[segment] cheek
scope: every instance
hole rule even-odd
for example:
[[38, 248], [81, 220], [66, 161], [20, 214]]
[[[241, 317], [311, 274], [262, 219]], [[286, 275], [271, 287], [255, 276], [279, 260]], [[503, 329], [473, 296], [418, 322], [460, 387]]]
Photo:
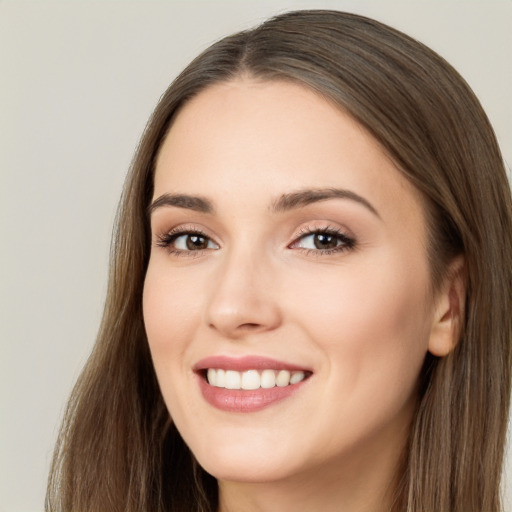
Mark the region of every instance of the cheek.
[[190, 395], [190, 388], [194, 384], [195, 376], [191, 371], [187, 354], [190, 345], [189, 340], [193, 339], [199, 323], [200, 314], [196, 283], [186, 278], [183, 273], [170, 272], [165, 264], [161, 265], [150, 261], [144, 285], [143, 300], [143, 313], [146, 332], [154, 367], [164, 401], [175, 423], [185, 423], [183, 418], [194, 416], [196, 412], [186, 398]]
[[174, 275], [165, 270], [162, 266], [150, 263], [146, 276], [143, 295], [143, 313], [146, 332], [157, 375], [160, 380], [165, 370], [173, 364], [183, 361], [183, 353], [186, 347], [183, 340], [191, 337], [198, 324], [199, 306], [197, 299], [197, 290], [194, 285], [178, 274]]
[[384, 259], [379, 257], [378, 265], [372, 265], [367, 262], [361, 267], [355, 266], [333, 269], [330, 275], [309, 274], [307, 283], [303, 281], [300, 288], [294, 290], [294, 314], [302, 328], [321, 350], [330, 369], [330, 376], [336, 381], [340, 391], [350, 390], [350, 396], [359, 396], [353, 391], [358, 390], [368, 395], [371, 402], [389, 398], [394, 389], [398, 395], [405, 396], [414, 389], [427, 350], [431, 321], [429, 314], [428, 273], [425, 269], [411, 268], [397, 263], [397, 258]]

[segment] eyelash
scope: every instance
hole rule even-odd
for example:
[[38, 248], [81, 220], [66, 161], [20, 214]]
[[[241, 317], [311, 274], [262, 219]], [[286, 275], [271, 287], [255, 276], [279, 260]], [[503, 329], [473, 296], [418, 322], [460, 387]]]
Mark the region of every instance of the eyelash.
[[211, 241], [211, 238], [199, 229], [191, 227], [182, 227], [171, 230], [170, 232], [159, 235], [156, 244], [157, 246], [168, 250], [169, 253], [175, 256], [192, 257], [198, 257], [203, 250], [184, 250], [178, 249], [172, 244], [179, 238], [186, 235], [191, 236], [195, 235], [204, 238], [207, 242]]
[[316, 249], [296, 248], [305, 252], [306, 255], [316, 256], [321, 257], [352, 250], [356, 247], [356, 240], [337, 228], [334, 228], [330, 226], [326, 226], [321, 228], [313, 228], [307, 227], [301, 230], [293, 242], [288, 247], [293, 248], [293, 246], [298, 244], [300, 240], [302, 240], [309, 236], [318, 235], [325, 235], [334, 237], [342, 243], [331, 249]]
[[[299, 250], [310, 256], [321, 257], [352, 250], [356, 245], [356, 240], [339, 229], [329, 226], [321, 228], [305, 228], [301, 230], [293, 242], [286, 247], [290, 248], [294, 248], [299, 242], [309, 236], [317, 235], [332, 236], [342, 243], [331, 249], [312, 249], [295, 247], [296, 250]], [[196, 228], [180, 227], [169, 232], [158, 236], [156, 244], [157, 246], [168, 250], [169, 253], [175, 256], [192, 257], [197, 257], [205, 250], [211, 250], [211, 248], [192, 250], [187, 250], [177, 249], [173, 244], [179, 238], [186, 235], [191, 236], [195, 235], [204, 238], [208, 243], [213, 242], [211, 238], [202, 231]]]

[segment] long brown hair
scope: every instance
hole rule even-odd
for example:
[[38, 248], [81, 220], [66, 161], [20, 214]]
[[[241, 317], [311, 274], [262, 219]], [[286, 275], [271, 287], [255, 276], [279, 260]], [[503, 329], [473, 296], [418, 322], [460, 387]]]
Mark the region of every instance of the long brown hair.
[[191, 98], [210, 85], [245, 74], [265, 80], [286, 80], [305, 85], [354, 117], [376, 138], [404, 175], [423, 193], [429, 226], [429, 250], [433, 288], [441, 282], [449, 261], [456, 255], [464, 254], [467, 285], [465, 317], [459, 342], [453, 352], [442, 359], [428, 355], [420, 379], [420, 396], [401, 472], [397, 477], [394, 511], [423, 512], [498, 512], [501, 508], [499, 489], [509, 405], [512, 327], [512, 201], [501, 155], [491, 126], [476, 97], [456, 71], [434, 52], [407, 36], [371, 19], [334, 11], [296, 11], [269, 20], [257, 28], [222, 39], [196, 58], [170, 86], [151, 117], [136, 153], [121, 200], [112, 248], [110, 274], [104, 315], [96, 345], [72, 393], [58, 441], [49, 480], [46, 507], [48, 511], [153, 511], [215, 511], [217, 507], [217, 481], [200, 468], [172, 424], [160, 393], [150, 357], [142, 316], [142, 290], [151, 246], [147, 210], [152, 194], [155, 157], [177, 111]]

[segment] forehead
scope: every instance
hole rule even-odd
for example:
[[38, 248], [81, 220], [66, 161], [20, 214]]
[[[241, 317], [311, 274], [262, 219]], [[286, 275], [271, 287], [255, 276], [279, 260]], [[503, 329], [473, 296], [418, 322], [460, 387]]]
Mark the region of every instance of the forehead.
[[[294, 163], [298, 166], [305, 152], [317, 149], [316, 156], [319, 161], [328, 144], [334, 140], [336, 144], [340, 142], [339, 121], [344, 125], [343, 141], [349, 144], [358, 139], [367, 139], [373, 150], [381, 152], [379, 145], [352, 118], [306, 87], [291, 82], [275, 81], [263, 81], [247, 78], [239, 78], [234, 80], [213, 85], [198, 94], [179, 111], [163, 144], [157, 162], [157, 168], [169, 163], [169, 156], [177, 159], [188, 152], [186, 166], [191, 168], [202, 163], [203, 156], [233, 160], [239, 157], [248, 161], [253, 160], [259, 164], [272, 158], [275, 163], [279, 153], [286, 154], [286, 164]], [[319, 178], [319, 167], [314, 171]], [[210, 158], [210, 165], [215, 163]]]
[[239, 198], [241, 203], [261, 201], [267, 204], [269, 200], [293, 189], [337, 187], [350, 190], [367, 198], [377, 208], [394, 217], [414, 216], [422, 223], [421, 195], [401, 174], [376, 140], [353, 118], [308, 88], [294, 83], [276, 81], [268, 82], [245, 78], [214, 85], [203, 91], [184, 106], [175, 119], [158, 155], [155, 179], [155, 196], [169, 192], [192, 193], [224, 200]]

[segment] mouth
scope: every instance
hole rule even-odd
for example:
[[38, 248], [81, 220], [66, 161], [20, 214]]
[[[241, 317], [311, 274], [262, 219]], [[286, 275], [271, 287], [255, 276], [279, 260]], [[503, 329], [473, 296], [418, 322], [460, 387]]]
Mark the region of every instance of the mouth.
[[194, 370], [198, 377], [200, 388], [203, 396], [208, 403], [218, 409], [229, 412], [256, 412], [290, 396], [299, 390], [313, 374], [311, 370], [271, 359], [259, 357], [234, 358], [221, 356], [204, 359], [195, 365]]
[[311, 372], [301, 371], [291, 371], [283, 369], [279, 370], [268, 369], [260, 370], [252, 369], [242, 372], [234, 370], [228, 370], [221, 368], [209, 368], [203, 372], [203, 376], [210, 386], [234, 390], [246, 390], [269, 389], [276, 387], [284, 387], [297, 384], [301, 382], [310, 376]]

